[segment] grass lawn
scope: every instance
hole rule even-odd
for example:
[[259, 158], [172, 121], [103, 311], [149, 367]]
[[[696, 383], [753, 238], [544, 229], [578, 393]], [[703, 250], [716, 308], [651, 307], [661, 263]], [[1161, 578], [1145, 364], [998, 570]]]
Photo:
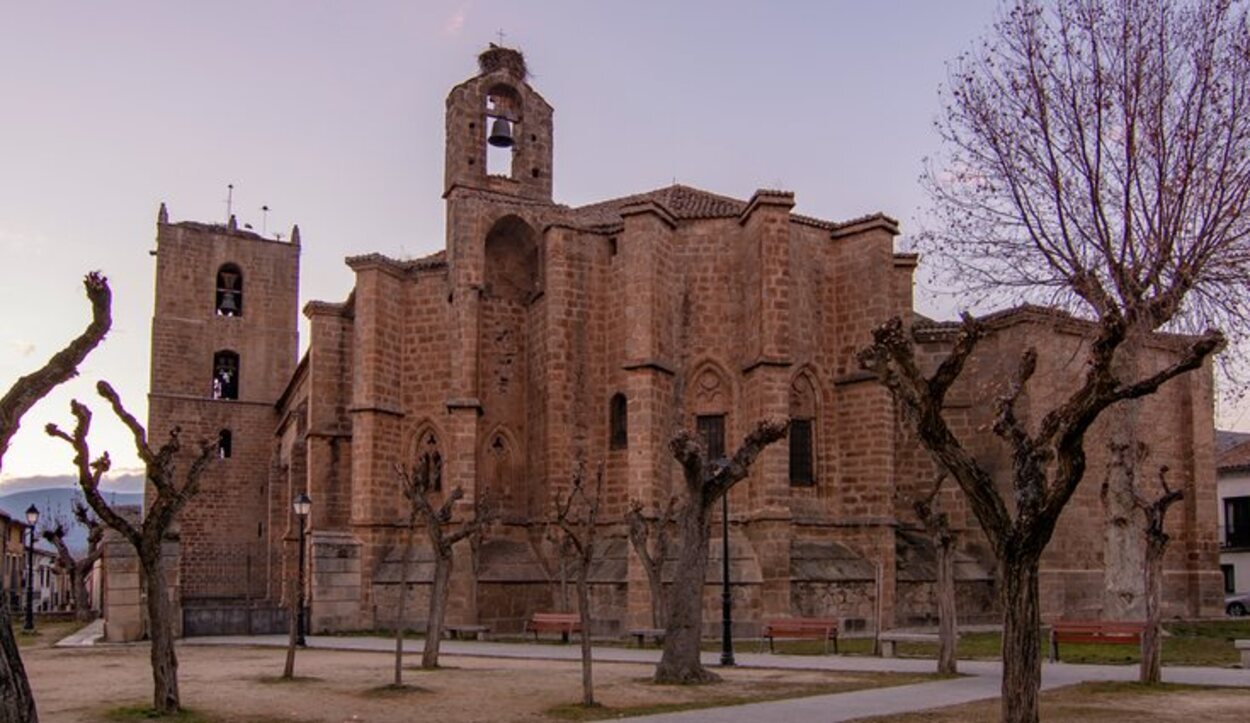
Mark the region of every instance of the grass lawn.
[[[1236, 639], [1250, 639], [1250, 620], [1223, 620], [1164, 624], [1169, 636], [1164, 639], [1163, 663], [1167, 665], [1228, 666], [1239, 663], [1239, 655], [1231, 642]], [[1139, 648], [1129, 645], [1064, 644], [1059, 651], [1064, 662], [1099, 664], [1134, 664], [1140, 660]], [[960, 639], [958, 653], [960, 659], [998, 659], [1000, 655], [1000, 634], [995, 632], [965, 634]], [[824, 645], [815, 641], [794, 641], [777, 643], [777, 652], [789, 654], [822, 654]], [[927, 643], [898, 643], [897, 650], [899, 657], [936, 657], [937, 645]], [[840, 653], [853, 655], [871, 655], [872, 639], [844, 639], [839, 641]], [[759, 650], [758, 644], [753, 642], [734, 646], [736, 651], [751, 652]], [[1043, 655], [1049, 655], [1049, 641], [1043, 641]], [[715, 645], [708, 645], [704, 649], [720, 649]]]
[[[1081, 723], [1091, 722], [1132, 721], [1136, 723], [1189, 723], [1195, 719], [1206, 723], [1231, 723], [1245, 721], [1250, 704], [1250, 689], [1163, 684], [1155, 686], [1122, 682], [1101, 682], [1082, 684], [1045, 692], [1041, 695], [1041, 716], [1042, 720]], [[1000, 701], [992, 700], [907, 714], [862, 719], [859, 723], [993, 723], [1000, 720]]]
[[13, 618], [12, 627], [14, 635], [20, 648], [47, 647], [82, 628], [85, 624], [76, 620], [49, 622], [36, 620], [36, 628], [33, 634], [23, 633], [22, 628], [23, 618], [19, 615]]

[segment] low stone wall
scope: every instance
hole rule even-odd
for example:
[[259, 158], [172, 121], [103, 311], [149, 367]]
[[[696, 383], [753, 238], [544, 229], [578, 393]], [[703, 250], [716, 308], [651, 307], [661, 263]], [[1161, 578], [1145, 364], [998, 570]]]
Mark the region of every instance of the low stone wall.
[[288, 618], [286, 610], [275, 606], [251, 606], [228, 602], [219, 603], [188, 601], [183, 606], [183, 634], [187, 636], [276, 634], [288, 632]]

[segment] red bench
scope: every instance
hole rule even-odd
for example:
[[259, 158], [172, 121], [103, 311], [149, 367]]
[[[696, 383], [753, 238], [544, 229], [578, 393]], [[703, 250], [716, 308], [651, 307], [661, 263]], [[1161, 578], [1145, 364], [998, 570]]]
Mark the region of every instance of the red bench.
[[829, 650], [829, 641], [833, 641], [833, 652], [838, 653], [838, 621], [834, 618], [792, 618], [788, 619], [771, 619], [764, 622], [763, 637], [768, 640], [770, 652], [774, 652], [774, 639], [812, 639], [824, 641], [826, 654]]
[[562, 642], [569, 642], [570, 633], [580, 632], [581, 628], [579, 615], [574, 613], [550, 613], [538, 612], [533, 614], [531, 618], [526, 624], [525, 628], [526, 632], [534, 632], [536, 642], [540, 632], [557, 632], [561, 634]]
[[1145, 623], [1136, 621], [1126, 622], [1100, 621], [1059, 621], [1052, 625], [1050, 635], [1050, 661], [1059, 661], [1059, 643], [1135, 645], [1140, 646]]

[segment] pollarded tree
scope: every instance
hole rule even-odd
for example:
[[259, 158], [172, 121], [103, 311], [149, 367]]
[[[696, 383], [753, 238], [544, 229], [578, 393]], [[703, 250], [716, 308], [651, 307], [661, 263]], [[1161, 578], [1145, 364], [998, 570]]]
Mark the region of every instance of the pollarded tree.
[[75, 500], [73, 507], [73, 515], [78, 524], [87, 530], [87, 550], [80, 556], [76, 556], [64, 539], [68, 533], [65, 520], [59, 514], [53, 517], [51, 524], [43, 529], [42, 537], [53, 545], [57, 553], [57, 561], [60, 567], [65, 570], [70, 579], [70, 591], [76, 618], [81, 621], [90, 621], [93, 615], [85, 580], [101, 556], [103, 549], [102, 542], [104, 526], [88, 509], [81, 501]]
[[[1013, 0], [983, 42], [954, 63], [937, 126], [944, 139], [944, 154], [925, 176], [938, 223], [920, 247], [942, 263], [952, 286], [1064, 306], [1083, 318], [1123, 320], [1124, 332], [1114, 354], [1112, 373], [1125, 380], [1149, 376], [1141, 346], [1148, 333], [1164, 328], [1192, 333], [1219, 327], [1236, 343], [1246, 334], [1250, 269], [1247, 235], [1250, 222], [1250, 39], [1246, 3], [1241, 0]], [[1144, 533], [1134, 507], [1129, 468], [1115, 474], [1105, 497], [1106, 531], [1103, 613], [1106, 618], [1140, 619], [1143, 609], [1141, 573]], [[1127, 400], [1112, 411], [1109, 428], [1116, 444], [1135, 447], [1142, 422], [1137, 404]]]
[[138, 526], [114, 510], [99, 492], [99, 483], [112, 464], [107, 451], [93, 461], [88, 440], [93, 413], [75, 399], [70, 405], [76, 424], [71, 434], [52, 424], [46, 426], [47, 433], [68, 443], [73, 449], [79, 484], [88, 505], [100, 519], [133, 546], [138, 556], [145, 593], [154, 688], [153, 708], [160, 715], [176, 714], [180, 708], [173, 620], [170, 595], [161, 558], [162, 546], [178, 514], [197, 493], [204, 473], [217, 458], [218, 444], [216, 440], [201, 440], [185, 469], [180, 469], [183, 446], [180, 429], [175, 426], [166, 442], [155, 450], [150, 446], [146, 429], [123, 405], [119, 396], [107, 382], [99, 381], [96, 388], [132, 435], [139, 458], [144, 464], [149, 493], [155, 492]]
[[648, 580], [651, 604], [652, 626], [656, 629], [663, 629], [667, 624], [666, 597], [663, 585], [663, 567], [670, 548], [670, 529], [675, 519], [677, 498], [673, 495], [662, 509], [658, 508], [656, 516], [648, 516], [641, 501], [632, 500], [626, 514], [626, 520], [629, 540], [641, 562]]
[[682, 466], [684, 497], [676, 516], [679, 543], [676, 570], [667, 605], [668, 617], [661, 660], [657, 666], [654, 678], [657, 683], [692, 684], [719, 680], [719, 676], [704, 668], [700, 660], [700, 646], [702, 630], [703, 595], [708, 563], [712, 506], [736, 484], [747, 477], [754, 461], [767, 446], [785, 437], [789, 426], [788, 420], [766, 420], [758, 423], [732, 457], [708, 460], [706, 445], [699, 436], [688, 430], [680, 430], [670, 442], [671, 452]]
[[[412, 511], [410, 520], [424, 522], [427, 538], [434, 556], [434, 567], [421, 668], [433, 669], [438, 667], [438, 659], [449, 594], [454, 557], [454, 546], [464, 540], [481, 534], [491, 519], [487, 501], [481, 496], [476, 500], [474, 518], [457, 523], [453, 519], [455, 504], [465, 497], [462, 488], [458, 487], [446, 494], [441, 504], [436, 506], [436, 497], [441, 486], [442, 460], [436, 453], [428, 453], [419, 459], [415, 469], [410, 472], [401, 465], [396, 465], [396, 473]], [[406, 583], [406, 571], [401, 574], [401, 597]], [[404, 560], [410, 555], [405, 549]]]
[[1158, 468], [1158, 495], [1152, 499], [1144, 496], [1136, 480], [1136, 475], [1142, 468], [1149, 455], [1149, 448], [1144, 443], [1131, 450], [1112, 442], [1106, 480], [1103, 487], [1103, 495], [1107, 494], [1109, 484], [1117, 475], [1125, 475], [1126, 468], [1135, 507], [1145, 520], [1146, 555], [1141, 572], [1144, 582], [1146, 615], [1141, 643], [1140, 682], [1157, 685], [1161, 680], [1162, 636], [1162, 597], [1163, 563], [1170, 537], [1165, 531], [1165, 518], [1170, 507], [1184, 498], [1183, 489], [1172, 489], [1167, 482], [1168, 467], [1164, 464]]
[[935, 597], [937, 601], [939, 646], [937, 673], [947, 675], [954, 675], [957, 671], [957, 645], [958, 641], [957, 622], [956, 587], [954, 571], [954, 558], [956, 538], [947, 513], [937, 509], [936, 501], [946, 475], [941, 472], [929, 494], [913, 503], [916, 514], [930, 536], [935, 549], [936, 562]]
[[1172, 362], [1145, 377], [1124, 381], [1111, 371], [1115, 352], [1125, 338], [1127, 323], [1115, 313], [1101, 320], [1089, 348], [1084, 377], [1078, 387], [1065, 396], [1056, 394], [1048, 411], [1033, 425], [1017, 416], [1017, 404], [1036, 368], [1037, 350], [1025, 350], [1013, 378], [996, 402], [993, 430], [1010, 449], [1012, 510], [984, 460], [978, 460], [950, 428], [943, 410], [946, 395], [987, 330], [982, 323], [966, 315], [954, 347], [930, 376], [921, 370], [915, 355], [915, 340], [897, 317], [874, 330], [874, 344], [860, 353], [860, 363], [888, 387], [937, 465], [958, 482], [996, 557], [1003, 610], [1003, 676], [1002, 699], [1004, 721], [1037, 721], [1041, 647], [1038, 578], [1040, 559], [1062, 511], [1084, 475], [1086, 465], [1085, 436], [1093, 422], [1112, 404], [1153, 394], [1164, 382], [1200, 366], [1225, 343], [1217, 331], [1189, 341]]
[[[92, 320], [81, 334], [53, 356], [42, 368], [18, 379], [0, 399], [0, 466], [24, 414], [57, 386], [76, 376], [78, 367], [92, 350], [98, 346], [111, 327], [111, 291], [105, 276], [94, 272], [85, 277], [84, 286], [92, 308]], [[0, 720], [38, 722], [37, 710], [12, 629], [8, 605], [0, 602]]]

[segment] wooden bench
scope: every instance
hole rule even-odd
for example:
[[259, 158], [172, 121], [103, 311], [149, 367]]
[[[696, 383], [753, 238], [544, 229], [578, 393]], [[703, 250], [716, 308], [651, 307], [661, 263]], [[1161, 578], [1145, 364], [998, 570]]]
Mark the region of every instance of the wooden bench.
[[1135, 645], [1140, 646], [1145, 623], [1137, 621], [1127, 622], [1101, 621], [1059, 621], [1052, 625], [1050, 635], [1050, 661], [1055, 662], [1060, 660], [1059, 643]]
[[774, 639], [811, 639], [824, 641], [826, 654], [829, 650], [829, 641], [833, 641], [833, 652], [838, 653], [838, 621], [833, 618], [791, 618], [787, 619], [772, 619], [764, 621], [763, 636], [768, 641], [770, 653], [774, 651]]
[[526, 624], [525, 631], [534, 633], [536, 642], [540, 632], [557, 632], [561, 634], [562, 642], [569, 642], [570, 634], [581, 630], [580, 619], [577, 613], [549, 613], [539, 612], [533, 614], [531, 618]]
[[445, 628], [451, 638], [456, 640], [467, 639], [481, 640], [490, 630], [489, 626], [479, 625], [447, 625]]
[[666, 631], [665, 629], [651, 628], [642, 628], [640, 629], [632, 629], [628, 631], [629, 635], [635, 637], [640, 648], [643, 647], [647, 638], [651, 638], [655, 640], [657, 645], [663, 642]]
[[927, 643], [938, 644], [940, 640], [937, 634], [886, 631], [877, 636], [880, 641], [880, 657], [893, 658], [896, 654], [896, 644], [901, 642], [910, 643]]

